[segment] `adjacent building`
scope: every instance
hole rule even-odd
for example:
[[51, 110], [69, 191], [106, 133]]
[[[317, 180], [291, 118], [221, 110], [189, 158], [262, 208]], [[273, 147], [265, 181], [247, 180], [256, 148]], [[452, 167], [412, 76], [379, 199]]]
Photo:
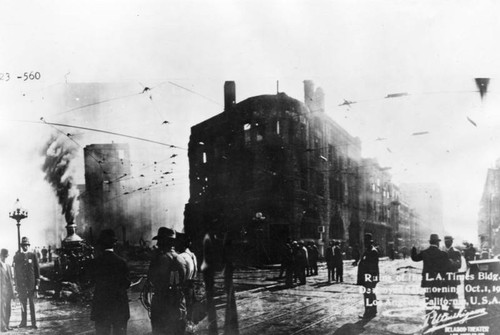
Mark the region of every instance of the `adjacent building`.
[[226, 82], [224, 87], [225, 107], [222, 113], [192, 127], [189, 145], [190, 177], [190, 197], [185, 214], [185, 231], [199, 241], [207, 229], [236, 232], [242, 241], [247, 241], [249, 248], [255, 247], [253, 252], [264, 261], [276, 261], [279, 257], [279, 250], [287, 238], [309, 240], [322, 244], [324, 239], [353, 240], [359, 242], [360, 222], [355, 208], [359, 207], [359, 179], [356, 174], [360, 161], [360, 140], [349, 134], [324, 113], [324, 96], [321, 88], [315, 89], [312, 81], [304, 81], [305, 104], [282, 93], [274, 95], [261, 95], [236, 103], [235, 82]]
[[499, 232], [500, 216], [500, 159], [498, 159], [494, 168], [487, 169], [488, 170], [482, 196], [480, 202], [480, 206], [478, 220], [478, 233], [482, 248], [493, 248], [494, 254], [498, 253], [500, 244], [498, 230]]

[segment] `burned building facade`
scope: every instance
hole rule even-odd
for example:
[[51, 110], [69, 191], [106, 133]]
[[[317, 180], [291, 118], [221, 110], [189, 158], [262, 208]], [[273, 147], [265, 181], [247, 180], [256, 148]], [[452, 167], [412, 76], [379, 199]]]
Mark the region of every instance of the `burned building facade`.
[[224, 87], [225, 105], [223, 112], [203, 122], [192, 127], [188, 151], [190, 166], [190, 198], [185, 210], [185, 232], [199, 242], [206, 231], [225, 232], [234, 232], [245, 245], [248, 257], [251, 252], [265, 262], [278, 260], [279, 249], [287, 238], [316, 241], [320, 246], [327, 240], [334, 239], [358, 243], [362, 232], [359, 214], [359, 199], [360, 179], [357, 174], [361, 158], [361, 144], [359, 139], [350, 135], [324, 113], [324, 94], [320, 88], [316, 89], [311, 81], [304, 81], [305, 104], [282, 93], [256, 96], [236, 104], [235, 82], [226, 82]]

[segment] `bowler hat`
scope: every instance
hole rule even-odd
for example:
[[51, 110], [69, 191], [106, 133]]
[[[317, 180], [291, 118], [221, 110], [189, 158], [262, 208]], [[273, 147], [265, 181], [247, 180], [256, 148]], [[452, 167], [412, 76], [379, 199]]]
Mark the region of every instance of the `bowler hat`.
[[115, 232], [111, 229], [105, 229], [101, 231], [99, 237], [97, 241], [98, 244], [106, 246], [112, 246], [118, 240], [115, 235]]
[[23, 245], [30, 245], [29, 239], [26, 237], [22, 237], [21, 242], [20, 244]]
[[449, 236], [445, 236], [444, 239], [447, 240], [453, 240], [453, 237], [448, 235]]
[[9, 254], [7, 249], [1, 249], [0, 254], [0, 256], [4, 257], [8, 257]]
[[157, 236], [153, 237], [153, 240], [157, 240], [174, 239], [176, 238], [176, 235], [174, 230], [164, 227], [160, 227], [158, 230]]
[[437, 242], [441, 241], [441, 240], [438, 235], [439, 234], [431, 234], [430, 237], [429, 243], [430, 241], [430, 243]]

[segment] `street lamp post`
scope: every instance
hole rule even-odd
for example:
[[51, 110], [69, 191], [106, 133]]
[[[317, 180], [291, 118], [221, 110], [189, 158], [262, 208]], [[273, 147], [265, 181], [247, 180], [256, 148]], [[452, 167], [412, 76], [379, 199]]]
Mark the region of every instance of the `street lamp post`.
[[9, 212], [9, 217], [15, 220], [16, 220], [17, 224], [18, 246], [18, 252], [20, 252], [20, 221], [28, 217], [28, 212], [22, 208], [19, 199], [17, 199], [15, 204], [14, 205], [14, 210], [11, 212]]

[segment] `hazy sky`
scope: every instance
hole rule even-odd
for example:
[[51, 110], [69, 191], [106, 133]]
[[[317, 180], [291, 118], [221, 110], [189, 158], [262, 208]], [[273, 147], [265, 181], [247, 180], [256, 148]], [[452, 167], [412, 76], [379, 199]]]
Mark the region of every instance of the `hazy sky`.
[[[236, 80], [237, 102], [255, 95], [275, 93], [278, 79], [280, 91], [303, 101], [303, 79], [311, 79], [325, 90], [327, 112], [353, 135], [362, 138], [363, 157], [377, 157], [382, 166], [391, 166], [395, 182], [439, 182], [443, 190], [445, 226], [456, 236], [470, 239], [476, 236], [478, 206], [487, 171], [500, 155], [500, 137], [499, 92], [496, 83], [500, 70], [500, 23], [498, 19], [500, 5], [494, 1], [198, 1], [119, 1], [99, 2], [53, 1], [49, 3], [18, 1], [5, 5], [0, 26], [0, 73], [10, 72], [11, 81], [0, 81], [0, 173], [0, 201], [2, 205], [0, 246], [16, 246], [15, 222], [8, 218], [8, 212], [18, 196], [30, 211], [30, 218], [22, 222], [22, 232], [33, 237], [33, 245], [43, 245], [43, 231], [55, 210], [52, 192], [41, 173], [39, 149], [54, 129], [45, 125], [11, 121], [26, 120], [70, 123], [138, 136], [187, 148], [189, 127], [222, 111], [224, 80]], [[134, 142], [135, 159], [146, 168], [155, 161], [171, 163], [168, 159], [174, 153], [179, 155], [174, 168], [179, 182], [172, 189], [172, 203], [167, 225], [182, 224], [183, 205], [188, 199], [187, 150]], [[121, 138], [94, 134], [81, 130], [76, 141], [82, 146], [97, 142], [125, 142]], [[482, 102], [474, 82], [474, 77], [491, 77], [490, 92]], [[37, 70], [42, 76], [38, 81], [24, 81], [15, 77]], [[408, 96], [396, 99], [383, 99], [388, 93], [408, 92]], [[338, 106], [344, 99], [358, 101], [349, 108]], [[88, 108], [72, 109], [86, 104], [110, 100]], [[139, 94], [145, 86], [154, 88], [147, 94]], [[430, 134], [420, 136], [410, 135], [423, 130]], [[82, 171], [75, 171], [77, 178], [83, 179]], [[77, 83], [99, 83], [87, 87]]]

